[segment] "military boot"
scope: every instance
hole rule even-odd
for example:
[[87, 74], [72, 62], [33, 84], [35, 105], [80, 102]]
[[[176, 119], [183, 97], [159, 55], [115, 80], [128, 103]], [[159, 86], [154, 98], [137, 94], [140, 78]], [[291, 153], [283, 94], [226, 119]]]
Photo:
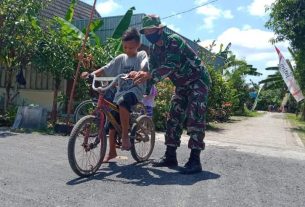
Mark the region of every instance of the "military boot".
[[178, 164], [176, 155], [176, 151], [177, 147], [167, 146], [166, 151], [163, 157], [162, 157], [158, 160], [153, 162], [153, 166], [156, 167], [176, 167]]
[[188, 162], [186, 163], [181, 171], [182, 174], [192, 174], [202, 172], [202, 166], [200, 160], [200, 156], [201, 150], [196, 149], [192, 149], [190, 155]]

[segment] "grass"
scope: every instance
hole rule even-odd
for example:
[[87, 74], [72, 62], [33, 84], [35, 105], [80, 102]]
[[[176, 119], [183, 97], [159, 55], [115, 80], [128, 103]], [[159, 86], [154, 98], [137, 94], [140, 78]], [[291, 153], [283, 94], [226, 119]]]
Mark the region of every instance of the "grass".
[[246, 108], [243, 114], [236, 115], [238, 116], [249, 117], [258, 117], [264, 115], [266, 112], [259, 111], [261, 112], [255, 111], [251, 111], [247, 109]]
[[289, 120], [293, 127], [293, 131], [297, 132], [299, 136], [304, 144], [305, 146], [305, 121], [301, 121], [295, 114], [286, 114], [287, 119]]
[[253, 111], [249, 111], [245, 113], [245, 116], [248, 117], [258, 117], [263, 115], [267, 112], [261, 112]]

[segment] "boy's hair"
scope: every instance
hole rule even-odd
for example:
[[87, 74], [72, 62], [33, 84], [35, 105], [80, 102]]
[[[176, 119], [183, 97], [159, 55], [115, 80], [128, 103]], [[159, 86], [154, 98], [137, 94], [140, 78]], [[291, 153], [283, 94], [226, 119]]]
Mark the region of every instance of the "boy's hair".
[[122, 36], [122, 41], [129, 41], [133, 40], [137, 42], [140, 42], [140, 35], [137, 29], [135, 28], [131, 28], [127, 30], [126, 30]]

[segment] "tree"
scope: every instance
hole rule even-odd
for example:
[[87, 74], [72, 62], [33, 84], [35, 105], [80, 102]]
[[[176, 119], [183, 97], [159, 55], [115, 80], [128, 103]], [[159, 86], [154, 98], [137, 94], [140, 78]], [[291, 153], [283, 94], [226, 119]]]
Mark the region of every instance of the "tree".
[[[305, 52], [305, 0], [278, 0], [269, 7], [270, 13], [270, 19], [266, 22], [266, 27], [273, 30], [277, 36], [273, 42], [277, 42], [287, 40], [291, 43], [293, 53], [296, 63], [295, 74], [301, 88], [304, 93], [305, 87], [305, 58], [304, 60]], [[302, 119], [305, 119], [305, 113], [304, 100], [303, 105]]]
[[275, 72], [276, 73], [267, 76], [267, 78], [259, 82], [261, 84], [265, 84], [264, 87], [265, 90], [270, 89], [286, 89], [287, 91], [287, 88], [283, 79], [279, 71], [279, 68], [277, 67], [269, 67], [264, 70], [274, 70]]
[[61, 83], [64, 78], [68, 80], [73, 77], [77, 54], [79, 50], [84, 34], [71, 23], [75, 8], [76, 0], [72, 0], [70, 5], [66, 13], [65, 19], [56, 16], [50, 20], [45, 20], [44, 24], [45, 24], [44, 30], [41, 34], [41, 37], [39, 41], [36, 45], [36, 52], [34, 57], [33, 62], [37, 68], [41, 72], [49, 72], [52, 74], [54, 81], [54, 89], [53, 98], [52, 111], [51, 115], [52, 123], [55, 124], [57, 117], [57, 104], [58, 94]]
[[38, 24], [37, 17], [39, 11], [47, 1], [25, 0], [21, 1], [9, 0], [1, 0], [0, 5], [0, 63], [5, 69], [5, 78], [6, 100], [4, 108], [7, 108], [10, 98], [10, 90], [12, 86], [12, 80], [14, 71], [26, 66], [30, 61], [34, 52], [33, 46], [37, 40], [40, 34], [40, 30]]
[[[42, 38], [37, 47], [37, 52], [35, 58], [35, 63], [40, 71], [49, 71], [53, 76], [55, 82], [54, 91], [52, 111], [52, 122], [55, 123], [57, 119], [57, 99], [60, 85], [63, 79], [71, 80], [75, 74], [75, 69], [77, 68], [78, 58], [77, 59], [78, 54], [81, 50], [81, 46], [85, 37], [85, 29], [81, 30], [77, 28], [71, 23], [74, 11], [76, 0], [72, 0], [66, 14], [65, 19], [58, 17], [54, 17], [50, 22], [46, 22], [46, 28]], [[96, 20], [90, 24], [89, 33], [89, 38], [85, 46], [85, 55], [92, 56], [89, 61], [89, 65], [91, 68], [104, 65], [111, 59], [121, 52], [121, 43], [120, 39], [111, 39], [107, 40], [105, 45], [101, 44], [98, 36], [94, 32], [103, 25], [102, 20]], [[121, 37], [123, 32], [128, 28], [134, 8], [133, 7], [127, 11], [127, 12], [120, 22], [113, 35], [116, 38]], [[86, 64], [81, 64], [81, 70], [88, 69]], [[85, 59], [80, 60], [85, 63]], [[86, 84], [80, 84], [80, 86], [84, 86]]]
[[246, 76], [259, 76], [262, 74], [256, 71], [258, 70], [251, 65], [250, 65], [244, 60], [240, 60], [236, 58], [232, 51], [225, 49], [227, 50], [226, 55], [226, 62], [223, 69], [223, 75], [226, 80], [233, 91], [231, 97], [233, 105], [233, 111], [238, 114], [244, 114], [244, 105], [247, 104], [251, 103], [251, 99], [249, 95], [250, 91], [251, 93], [251, 88], [250, 88], [248, 83], [246, 83]]
[[273, 30], [277, 36], [275, 39], [276, 42], [286, 40], [290, 41], [291, 44], [294, 49], [300, 49], [305, 50], [305, 0], [278, 0], [268, 8], [271, 12], [270, 15], [270, 19], [266, 22], [266, 27]]
[[[221, 44], [220, 48], [217, 54], [211, 52], [215, 46], [215, 40], [208, 49], [210, 53], [200, 53], [200, 56], [203, 61], [208, 69], [210, 73], [212, 81], [212, 86], [209, 97], [209, 107], [215, 109], [221, 108], [224, 103], [227, 102], [233, 103], [232, 104], [233, 113], [237, 113], [242, 114], [244, 111], [244, 105], [250, 101], [249, 93], [250, 89], [244, 78], [248, 75], [252, 75], [257, 76], [262, 74], [257, 72], [257, 69], [252, 66], [247, 64], [246, 61], [237, 59], [236, 57], [230, 49], [232, 43], [230, 43], [225, 47]], [[225, 63], [222, 67], [215, 69], [213, 64], [216, 56], [220, 56], [225, 59]]]
[[271, 88], [273, 89], [268, 89], [263, 88], [260, 94], [258, 99], [257, 106], [256, 108], [259, 110], [263, 110], [267, 111], [269, 105], [273, 105], [280, 106], [281, 103], [283, 99], [285, 93], [283, 93], [283, 90], [279, 88], [277, 89]]
[[57, 117], [57, 98], [61, 82], [64, 79], [70, 79], [73, 75], [74, 70], [75, 66], [75, 59], [74, 59], [76, 51], [79, 45], [64, 38], [63, 38], [62, 34], [49, 28], [48, 33], [44, 33], [44, 34], [37, 46], [37, 52], [33, 62], [37, 68], [41, 72], [50, 72], [52, 75], [55, 83], [54, 88], [52, 110], [52, 119], [53, 125], [56, 121]]
[[204, 50], [199, 51], [199, 56], [203, 62], [205, 66], [205, 69], [208, 70], [211, 78], [212, 84], [211, 88], [209, 92], [208, 108], [207, 119], [209, 121], [214, 120], [212, 119], [216, 117], [215, 116], [212, 111], [216, 111], [218, 109], [222, 108], [222, 105], [227, 102], [232, 102], [231, 96], [232, 92], [232, 89], [222, 75], [222, 72], [224, 68], [224, 66], [220, 67], [216, 69], [214, 67], [214, 63], [218, 54], [213, 53], [212, 51], [215, 46], [215, 41], [213, 41], [209, 47], [208, 52], [202, 51]]

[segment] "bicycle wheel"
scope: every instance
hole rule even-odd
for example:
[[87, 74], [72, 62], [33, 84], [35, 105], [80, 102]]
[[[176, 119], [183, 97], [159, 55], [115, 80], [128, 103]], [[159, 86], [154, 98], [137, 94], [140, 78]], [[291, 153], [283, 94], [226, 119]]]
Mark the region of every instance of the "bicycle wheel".
[[142, 162], [148, 160], [154, 148], [155, 142], [155, 128], [152, 119], [145, 115], [141, 115], [143, 116], [138, 117], [135, 124], [133, 126], [131, 132], [131, 142], [133, 146], [131, 149], [131, 154], [134, 159], [138, 162]]
[[83, 117], [87, 115], [89, 115], [93, 112], [96, 107], [96, 102], [92, 100], [86, 100], [82, 102], [76, 107], [75, 111], [74, 116], [73, 118], [75, 123]]
[[[106, 135], [104, 131], [103, 127], [100, 127], [99, 119], [92, 115], [88, 115], [80, 119], [73, 128], [70, 137], [68, 144], [68, 157], [69, 163], [73, 171], [78, 175], [82, 177], [86, 177], [91, 175], [95, 173], [99, 168], [104, 158], [106, 152], [107, 142]], [[93, 134], [99, 134], [99, 136], [90, 136]]]

